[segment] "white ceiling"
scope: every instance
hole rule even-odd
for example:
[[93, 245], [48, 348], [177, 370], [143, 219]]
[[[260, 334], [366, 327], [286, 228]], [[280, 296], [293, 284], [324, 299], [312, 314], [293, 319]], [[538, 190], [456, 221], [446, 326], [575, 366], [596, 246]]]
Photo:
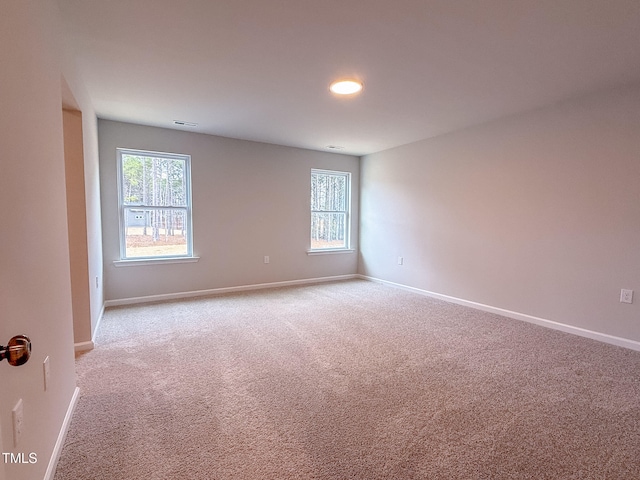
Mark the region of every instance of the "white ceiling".
[[[58, 0], [69, 44], [77, 58], [78, 67], [100, 118], [173, 128], [173, 119], [198, 123], [197, 132], [325, 151], [327, 145], [344, 145], [343, 153], [364, 155], [603, 89], [640, 81], [640, 0], [153, 0]], [[328, 91], [329, 82], [343, 76], [358, 77], [366, 83], [363, 93], [356, 98], [338, 99]]]

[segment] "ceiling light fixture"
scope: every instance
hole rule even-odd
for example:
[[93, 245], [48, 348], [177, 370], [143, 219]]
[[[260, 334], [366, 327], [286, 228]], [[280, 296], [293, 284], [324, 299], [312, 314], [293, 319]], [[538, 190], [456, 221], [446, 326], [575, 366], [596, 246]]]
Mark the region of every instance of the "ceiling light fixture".
[[344, 150], [345, 147], [344, 146], [334, 145], [327, 145], [325, 148], [329, 150]]
[[340, 80], [333, 82], [330, 86], [330, 90], [334, 93], [340, 95], [350, 95], [358, 93], [363, 89], [363, 83], [357, 80]]
[[182, 121], [174, 120], [173, 122], [175, 125], [191, 127], [197, 127], [198, 125], [197, 123]]

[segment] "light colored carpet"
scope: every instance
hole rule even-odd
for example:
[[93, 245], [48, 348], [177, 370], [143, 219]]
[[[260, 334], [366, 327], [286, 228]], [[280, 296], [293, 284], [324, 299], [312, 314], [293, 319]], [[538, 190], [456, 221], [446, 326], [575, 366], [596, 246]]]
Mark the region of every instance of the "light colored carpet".
[[640, 353], [454, 305], [371, 282], [351, 281], [109, 309], [105, 314], [94, 350], [77, 359], [77, 373], [81, 394], [55, 478], [59, 480], [146, 479], [640, 479]]

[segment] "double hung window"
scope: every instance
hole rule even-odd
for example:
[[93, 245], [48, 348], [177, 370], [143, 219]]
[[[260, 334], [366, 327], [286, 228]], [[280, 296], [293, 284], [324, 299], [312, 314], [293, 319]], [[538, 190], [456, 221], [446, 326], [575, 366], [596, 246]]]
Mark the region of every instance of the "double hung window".
[[190, 188], [190, 156], [184, 155], [125, 149], [118, 149], [118, 161], [120, 232], [120, 260], [167, 258], [192, 256], [191, 193]]
[[311, 251], [350, 249], [349, 240], [350, 189], [350, 173], [312, 169], [311, 174]]

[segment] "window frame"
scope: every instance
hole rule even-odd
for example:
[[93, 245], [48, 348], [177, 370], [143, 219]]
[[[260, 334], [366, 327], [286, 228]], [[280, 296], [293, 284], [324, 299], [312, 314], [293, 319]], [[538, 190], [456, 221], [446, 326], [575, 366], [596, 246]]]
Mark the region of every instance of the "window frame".
[[[119, 221], [119, 260], [115, 261], [115, 266], [158, 263], [169, 263], [197, 261], [198, 257], [193, 256], [193, 232], [192, 209], [191, 174], [191, 158], [190, 154], [184, 154], [127, 148], [117, 148], [116, 160], [117, 166], [118, 211]], [[123, 194], [124, 185], [123, 170], [123, 158], [127, 155], [185, 161], [184, 173], [185, 177], [185, 207], [136, 204], [125, 204]], [[148, 210], [173, 210], [184, 211], [186, 225], [186, 242], [187, 252], [183, 254], [126, 257], [126, 212], [132, 208]]]
[[[312, 209], [313, 204], [311, 200], [311, 190], [309, 195], [310, 201], [310, 211], [309, 234], [310, 247], [307, 252], [310, 254], [320, 254], [335, 253], [352, 252], [351, 243], [351, 207], [352, 203], [351, 192], [351, 172], [316, 168], [312, 168], [310, 174], [310, 190], [312, 183], [313, 175], [318, 174], [338, 176], [345, 178], [345, 210], [326, 211]], [[312, 235], [313, 217], [314, 213], [344, 213], [344, 230], [345, 234], [344, 245], [339, 247], [334, 247], [312, 248]]]

